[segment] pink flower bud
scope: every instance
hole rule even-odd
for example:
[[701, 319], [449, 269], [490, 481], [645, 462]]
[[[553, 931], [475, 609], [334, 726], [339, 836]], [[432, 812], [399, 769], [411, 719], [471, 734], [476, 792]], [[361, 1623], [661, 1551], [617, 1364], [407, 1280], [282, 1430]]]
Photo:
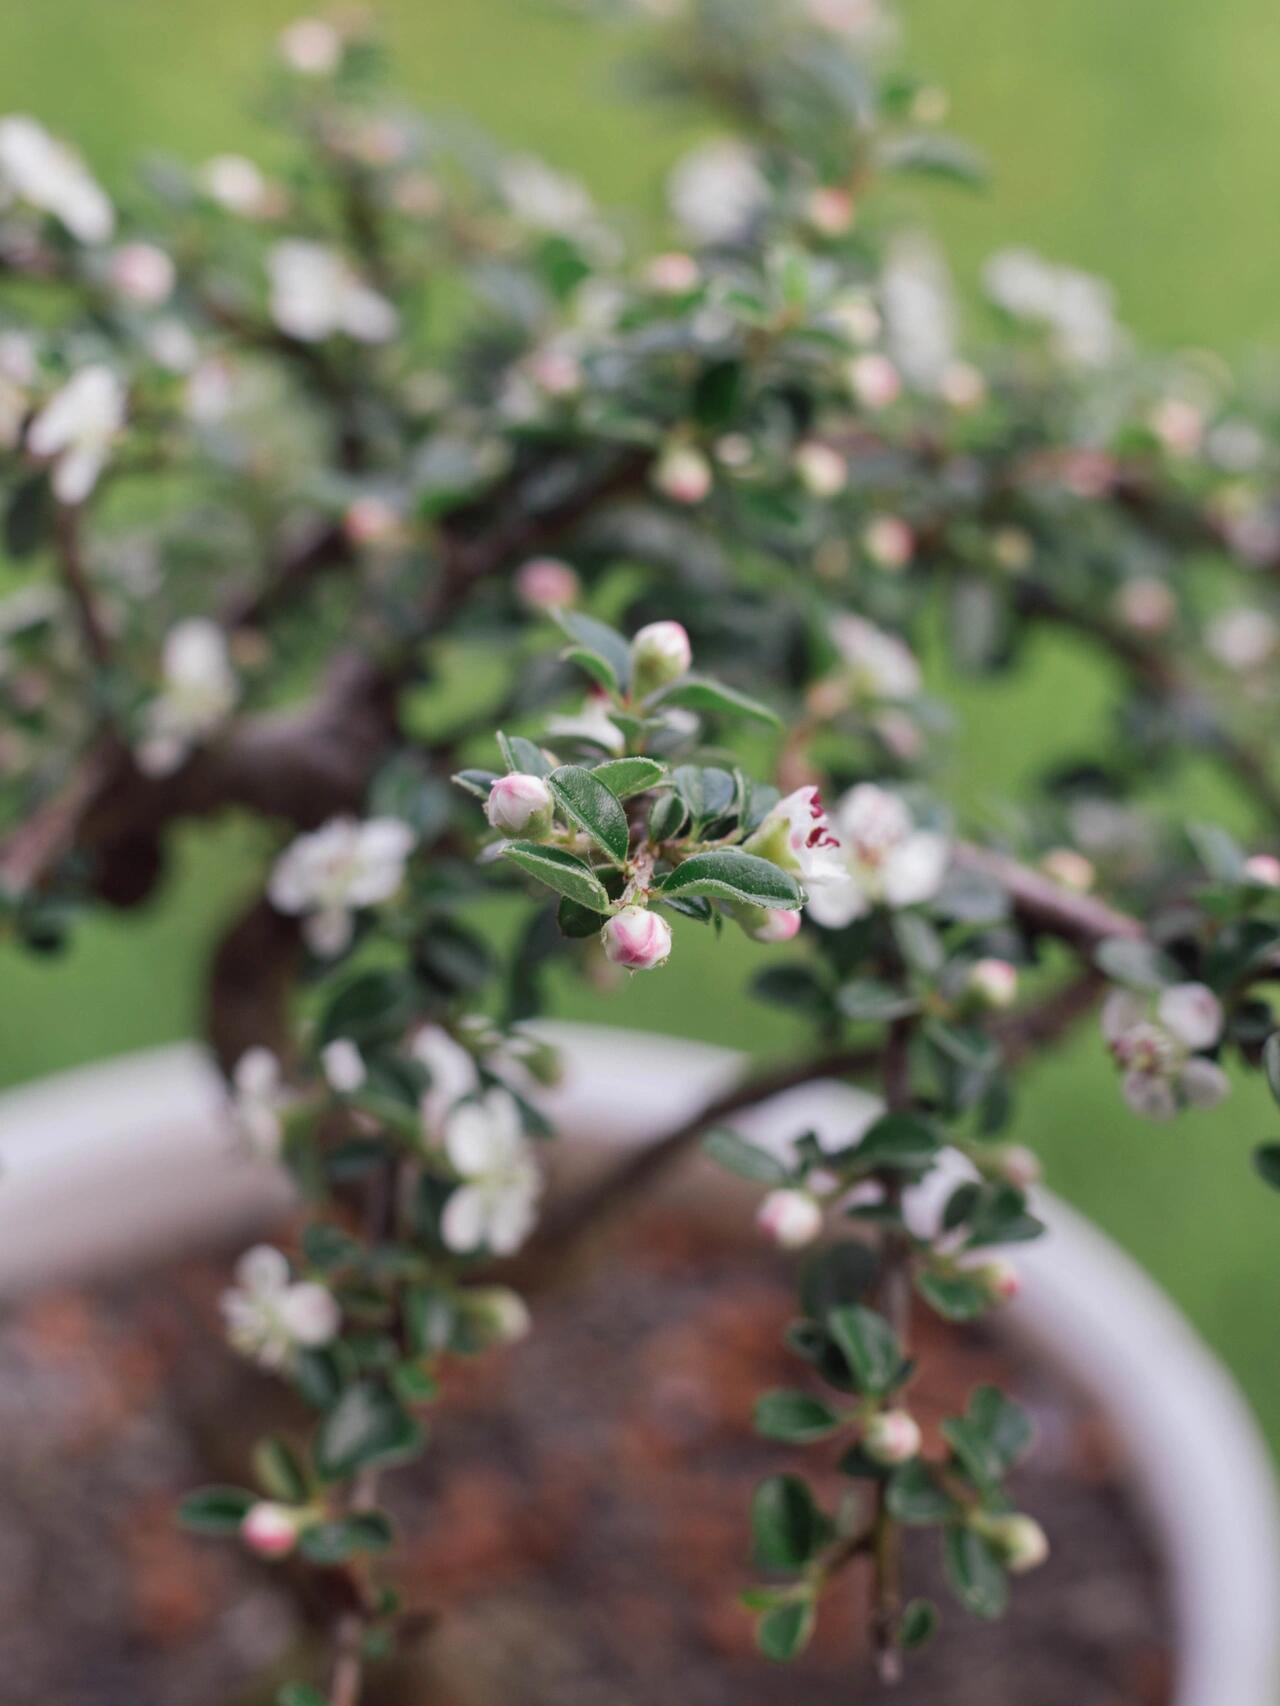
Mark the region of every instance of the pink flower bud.
[[823, 186], [812, 192], [808, 200], [806, 212], [809, 224], [820, 235], [834, 238], [844, 235], [853, 228], [856, 209], [853, 197], [847, 190], [834, 186]]
[[610, 961], [630, 971], [654, 969], [665, 962], [671, 951], [671, 929], [663, 918], [642, 906], [632, 904], [609, 919], [601, 933], [605, 954]]
[[766, 911], [762, 909], [758, 920], [748, 930], [749, 937], [758, 942], [771, 945], [782, 944], [791, 941], [800, 930], [802, 920], [800, 911], [777, 909]]
[[580, 592], [580, 581], [571, 567], [559, 559], [544, 557], [529, 560], [517, 571], [516, 588], [521, 601], [530, 609], [549, 610], [573, 605], [577, 602]]
[[908, 1411], [898, 1408], [879, 1413], [867, 1424], [862, 1437], [862, 1445], [865, 1452], [875, 1462], [886, 1465], [897, 1465], [908, 1461], [919, 1453], [922, 1441], [920, 1428]]
[[1089, 859], [1070, 848], [1056, 848], [1045, 854], [1040, 863], [1044, 873], [1062, 886], [1084, 894], [1092, 888], [1095, 878], [1094, 867]]
[[288, 67], [299, 75], [322, 76], [330, 74], [337, 68], [343, 54], [343, 42], [338, 30], [324, 19], [303, 16], [288, 26], [279, 37], [279, 50], [281, 58]]
[[1125, 581], [1116, 595], [1116, 610], [1122, 624], [1134, 632], [1144, 634], [1161, 634], [1169, 629], [1177, 616], [1177, 604], [1173, 594], [1163, 581], [1153, 576], [1142, 576]]
[[823, 1227], [823, 1210], [814, 1197], [801, 1190], [784, 1188], [770, 1192], [763, 1200], [757, 1212], [757, 1223], [769, 1238], [782, 1248], [791, 1249], [803, 1247], [818, 1237]]
[[562, 350], [544, 349], [531, 354], [526, 363], [526, 370], [535, 385], [548, 397], [565, 398], [574, 396], [581, 391], [583, 384], [583, 373], [581, 365], [573, 356]]
[[1005, 1258], [995, 1258], [971, 1270], [971, 1276], [986, 1292], [993, 1303], [1005, 1303], [1013, 1300], [1021, 1291], [1021, 1278], [1015, 1266]]
[[956, 361], [949, 364], [944, 370], [939, 381], [939, 395], [951, 408], [963, 412], [977, 407], [985, 400], [987, 393], [986, 381], [980, 370], [968, 363]]
[[369, 495], [354, 500], [348, 507], [343, 518], [343, 530], [349, 542], [360, 547], [391, 543], [399, 536], [401, 529], [401, 516], [395, 506], [380, 497]]
[[673, 502], [691, 506], [703, 502], [712, 489], [713, 475], [711, 466], [705, 455], [695, 447], [677, 444], [668, 447], [660, 456], [653, 469], [652, 479], [657, 490]]
[[154, 245], [142, 242], [124, 244], [113, 253], [110, 263], [110, 280], [113, 287], [121, 296], [141, 306], [154, 307], [164, 303], [172, 293], [175, 282], [175, 266], [169, 255]]
[[797, 447], [793, 458], [794, 466], [801, 483], [809, 493], [818, 498], [831, 498], [843, 491], [848, 483], [848, 468], [845, 456], [831, 446], [818, 441], [808, 441]]
[[1280, 887], [1280, 859], [1270, 854], [1255, 854], [1246, 859], [1244, 866], [1245, 873], [1252, 882], [1267, 887]]
[[269, 1501], [259, 1501], [250, 1507], [240, 1524], [240, 1534], [249, 1550], [264, 1559], [277, 1560], [287, 1556], [294, 1548], [298, 1535], [298, 1515], [284, 1505]]
[[1022, 1145], [1011, 1144], [1000, 1146], [991, 1157], [991, 1169], [1010, 1184], [1021, 1190], [1027, 1190], [1039, 1182], [1042, 1172], [1040, 1161], [1033, 1151]]
[[1199, 450], [1204, 437], [1205, 423], [1203, 414], [1195, 405], [1181, 398], [1169, 397], [1156, 404], [1149, 417], [1152, 430], [1170, 456], [1191, 457]]
[[997, 1010], [1008, 1008], [1016, 1001], [1018, 990], [1018, 972], [1016, 967], [1006, 960], [992, 957], [978, 960], [970, 969], [968, 980], [968, 990], [983, 1006]]
[[551, 827], [554, 808], [553, 798], [545, 780], [536, 776], [519, 772], [497, 778], [492, 784], [486, 806], [486, 814], [490, 825], [504, 835], [529, 837], [537, 839], [547, 834]]
[[877, 410], [890, 406], [901, 396], [902, 382], [896, 366], [887, 356], [875, 353], [868, 353], [854, 359], [849, 368], [849, 383], [855, 398], [868, 409]]
[[701, 275], [697, 261], [689, 254], [677, 250], [656, 256], [650, 263], [645, 272], [645, 279], [650, 288], [659, 294], [677, 296], [687, 295], [697, 288]]
[[863, 546], [871, 560], [879, 567], [889, 570], [898, 570], [907, 566], [914, 556], [915, 542], [913, 531], [905, 521], [895, 516], [879, 516], [869, 522], [863, 534]]
[[634, 636], [631, 645], [631, 656], [633, 675], [633, 693], [640, 699], [673, 682], [688, 671], [692, 662], [692, 649], [687, 632], [680, 623], [673, 621], [659, 621], [644, 626]]
[[1007, 1569], [1014, 1574], [1026, 1573], [1042, 1565], [1048, 1558], [1050, 1551], [1048, 1539], [1041, 1525], [1032, 1518], [1020, 1513], [988, 1519], [981, 1524], [981, 1530], [999, 1551]]

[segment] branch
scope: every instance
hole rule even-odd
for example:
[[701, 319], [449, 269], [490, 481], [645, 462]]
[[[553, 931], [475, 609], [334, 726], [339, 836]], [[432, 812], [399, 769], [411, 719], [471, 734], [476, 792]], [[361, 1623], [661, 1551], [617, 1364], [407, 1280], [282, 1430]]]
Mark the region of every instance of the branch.
[[59, 569], [74, 606], [86, 652], [98, 669], [105, 669], [110, 661], [111, 647], [84, 561], [80, 538], [78, 509], [60, 503], [56, 508], [54, 527], [56, 554]]
[[1138, 919], [1117, 910], [1099, 898], [1065, 888], [1047, 876], [1004, 854], [969, 843], [958, 843], [953, 850], [953, 860], [960, 868], [992, 879], [1004, 890], [1021, 920], [1036, 931], [1056, 936], [1078, 949], [1089, 950], [1110, 937], [1140, 938], [1145, 929]]

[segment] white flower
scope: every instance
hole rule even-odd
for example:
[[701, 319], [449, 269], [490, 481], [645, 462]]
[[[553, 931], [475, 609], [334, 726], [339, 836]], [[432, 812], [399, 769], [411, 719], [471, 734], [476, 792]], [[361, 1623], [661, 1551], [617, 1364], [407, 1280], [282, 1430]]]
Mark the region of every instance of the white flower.
[[304, 916], [303, 936], [315, 953], [328, 956], [341, 952], [351, 941], [354, 912], [389, 899], [401, 884], [414, 837], [408, 825], [396, 819], [382, 818], [362, 822], [352, 818], [335, 818], [313, 832], [298, 837], [277, 860], [267, 888], [271, 903], [281, 912]]
[[144, 737], [137, 755], [139, 766], [149, 775], [171, 774], [188, 755], [193, 745], [208, 736], [225, 720], [236, 704], [239, 688], [230, 664], [225, 633], [211, 620], [192, 618], [177, 624], [165, 638], [162, 661], [163, 690], [144, 710]]
[[541, 1182], [529, 1143], [522, 1130], [518, 1105], [508, 1092], [495, 1088], [476, 1101], [457, 1107], [445, 1126], [444, 1149], [461, 1182], [447, 1200], [441, 1222], [441, 1235], [447, 1247], [462, 1254], [485, 1247], [497, 1255], [508, 1255], [518, 1249], [532, 1229]]
[[122, 296], [144, 308], [162, 305], [172, 293], [176, 280], [176, 270], [170, 255], [155, 245], [144, 242], [130, 242], [116, 249], [110, 258], [109, 275], [112, 287]]
[[293, 1281], [287, 1257], [274, 1247], [262, 1245], [252, 1248], [241, 1257], [235, 1269], [235, 1286], [223, 1294], [221, 1305], [228, 1338], [234, 1349], [269, 1369], [287, 1368], [299, 1350], [331, 1343], [341, 1329], [341, 1313], [334, 1296], [318, 1283]]
[[270, 1049], [259, 1046], [248, 1049], [239, 1059], [232, 1073], [232, 1111], [235, 1124], [252, 1151], [264, 1159], [274, 1158], [279, 1152], [283, 1138], [282, 1110], [287, 1105], [288, 1095], [278, 1059]]
[[551, 828], [554, 805], [553, 797], [545, 781], [539, 776], [517, 772], [496, 778], [491, 786], [486, 806], [486, 816], [491, 826], [506, 836], [527, 836], [537, 840], [547, 834]]
[[845, 456], [833, 447], [820, 441], [813, 440], [800, 443], [793, 455], [793, 464], [800, 482], [811, 495], [823, 499], [832, 498], [844, 490], [848, 483], [848, 468]]
[[880, 1412], [868, 1422], [862, 1436], [863, 1449], [872, 1460], [883, 1465], [896, 1465], [904, 1463], [918, 1455], [922, 1442], [921, 1429], [908, 1411], [898, 1408]]
[[877, 905], [905, 907], [932, 899], [941, 886], [950, 852], [946, 836], [917, 827], [906, 804], [896, 795], [874, 784], [860, 784], [845, 795], [836, 808], [834, 819], [839, 838], [834, 856], [841, 866], [840, 879], [817, 891], [810, 899], [809, 911], [817, 923], [828, 928], [842, 928]]
[[661, 295], [682, 296], [692, 293], [701, 282], [701, 270], [696, 260], [684, 251], [667, 251], [653, 258], [645, 268], [644, 279], [649, 288]]
[[204, 187], [212, 199], [228, 211], [242, 216], [251, 217], [263, 212], [270, 202], [270, 189], [266, 178], [258, 166], [244, 155], [223, 154], [214, 157], [205, 163], [201, 175]]
[[669, 180], [668, 195], [671, 209], [679, 223], [696, 239], [707, 244], [731, 244], [745, 239], [769, 203], [769, 187], [753, 150], [741, 141], [726, 138], [709, 142], [685, 156], [674, 169]]
[[424, 1025], [416, 1034], [410, 1046], [411, 1055], [426, 1068], [430, 1081], [429, 1087], [421, 1098], [420, 1111], [424, 1128], [430, 1136], [438, 1135], [448, 1114], [457, 1102], [473, 1093], [479, 1086], [479, 1076], [474, 1056], [439, 1025]]
[[349, 1038], [336, 1038], [325, 1045], [321, 1052], [321, 1064], [325, 1079], [331, 1089], [341, 1095], [353, 1094], [363, 1086], [367, 1078], [367, 1070], [364, 1059], [357, 1044]]
[[770, 1192], [763, 1200], [757, 1212], [757, 1224], [772, 1241], [784, 1249], [800, 1248], [810, 1243], [819, 1236], [823, 1226], [822, 1206], [809, 1193], [795, 1189], [784, 1188]]
[[500, 173], [500, 189], [511, 211], [525, 224], [533, 228], [558, 233], [571, 234], [580, 229], [593, 215], [593, 204], [586, 190], [577, 181], [557, 172], [539, 159], [529, 156], [517, 156], [505, 162]]
[[1124, 1099], [1134, 1111], [1151, 1119], [1169, 1119], [1183, 1106], [1207, 1108], [1216, 1105], [1227, 1093], [1230, 1084], [1221, 1068], [1198, 1052], [1213, 1047], [1222, 1032], [1223, 1014], [1216, 996], [1202, 983], [1182, 983], [1163, 990], [1153, 1004], [1151, 999], [1126, 990], [1114, 990], [1102, 1010], [1102, 1031], [1113, 1056], [1122, 1070]]
[[938, 391], [955, 361], [955, 314], [950, 279], [944, 262], [935, 246], [921, 236], [901, 238], [892, 245], [881, 283], [887, 348], [895, 365], [913, 386], [924, 391]]
[[278, 327], [288, 335], [303, 342], [318, 342], [341, 332], [366, 344], [383, 342], [395, 335], [399, 320], [395, 308], [367, 284], [341, 254], [325, 245], [301, 239], [284, 239], [273, 247], [267, 260], [271, 287], [271, 314]]
[[1115, 355], [1118, 343], [1113, 294], [1106, 282], [1070, 268], [1053, 265], [1028, 250], [1016, 249], [1001, 252], [990, 260], [983, 275], [989, 297], [1011, 315], [1041, 325], [1049, 331], [1053, 349], [1064, 360], [1078, 366], [1103, 366]]
[[1205, 643], [1212, 656], [1227, 669], [1237, 672], [1253, 672], [1271, 660], [1280, 641], [1280, 626], [1267, 611], [1250, 607], [1238, 607], [1223, 612], [1212, 619], [1207, 630]]
[[1204, 440], [1206, 422], [1203, 411], [1185, 398], [1170, 395], [1157, 402], [1150, 412], [1149, 423], [1153, 432], [1170, 455], [1181, 457], [1192, 457], [1199, 451]]
[[804, 10], [812, 24], [850, 40], [866, 42], [880, 38], [889, 25], [881, 0], [805, 0]]
[[854, 358], [847, 368], [849, 388], [856, 400], [869, 409], [878, 410], [891, 406], [902, 394], [902, 379], [894, 362], [885, 355], [872, 352]]
[[52, 136], [32, 118], [19, 114], [0, 119], [0, 189], [55, 217], [80, 242], [94, 244], [107, 240], [114, 230], [115, 218], [111, 203], [75, 152]]
[[910, 648], [897, 636], [858, 616], [841, 613], [834, 618], [831, 627], [832, 639], [848, 672], [851, 687], [858, 698], [875, 701], [908, 701], [918, 696], [922, 683], [920, 667]]
[[771, 861], [786, 870], [796, 873], [807, 886], [844, 883], [847, 875], [840, 843], [831, 830], [819, 790], [808, 785], [794, 791], [774, 806], [745, 844], [745, 850]]
[[331, 74], [340, 63], [343, 51], [342, 37], [332, 24], [316, 17], [301, 17], [285, 28], [277, 39], [280, 57], [288, 67], [300, 75], [321, 76]]
[[51, 483], [55, 496], [69, 506], [83, 501], [92, 490], [106, 462], [112, 442], [125, 421], [126, 391], [114, 371], [102, 363], [81, 368], [45, 405], [28, 429], [27, 446], [35, 456], [55, 459]]
[[868, 556], [878, 567], [892, 571], [903, 569], [911, 562], [915, 551], [915, 535], [909, 524], [898, 516], [882, 515], [870, 520], [863, 532], [862, 543]]
[[642, 906], [632, 905], [624, 908], [608, 920], [600, 934], [608, 961], [631, 971], [654, 969], [663, 964], [670, 955], [672, 940], [670, 927], [660, 915]]
[[607, 702], [602, 696], [592, 695], [585, 700], [579, 713], [573, 716], [557, 716], [548, 720], [548, 734], [553, 737], [585, 739], [611, 753], [620, 754], [625, 750], [626, 741], [623, 732], [609, 719]]

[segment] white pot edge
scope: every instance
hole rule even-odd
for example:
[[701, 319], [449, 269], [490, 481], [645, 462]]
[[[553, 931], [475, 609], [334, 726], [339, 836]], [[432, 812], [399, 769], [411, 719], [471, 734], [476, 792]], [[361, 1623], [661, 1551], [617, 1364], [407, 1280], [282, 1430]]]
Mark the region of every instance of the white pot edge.
[[[1274, 1706], [1280, 1695], [1280, 1507], [1267, 1446], [1231, 1377], [1164, 1294], [1133, 1260], [1079, 1214], [1045, 1191], [1036, 1200], [1050, 1236], [1017, 1252], [1025, 1286], [1007, 1318], [1104, 1406], [1132, 1459], [1135, 1481], [1166, 1553], [1178, 1633], [1175, 1706]], [[229, 1128], [222, 1082], [203, 1050], [185, 1043], [67, 1072], [0, 1095], [0, 1298], [134, 1258], [144, 1238], [158, 1254], [215, 1232], [252, 1234], [290, 1204], [288, 1180], [239, 1153]], [[742, 1061], [734, 1052], [660, 1037], [561, 1025], [548, 1027], [567, 1059], [565, 1082], [546, 1098], [549, 1113], [569, 1130], [597, 1133], [619, 1144], [636, 1144], [665, 1129], [736, 1077]], [[743, 1129], [765, 1142], [782, 1142], [807, 1127], [858, 1129], [874, 1104], [858, 1090], [825, 1083], [786, 1094], [742, 1120]]]

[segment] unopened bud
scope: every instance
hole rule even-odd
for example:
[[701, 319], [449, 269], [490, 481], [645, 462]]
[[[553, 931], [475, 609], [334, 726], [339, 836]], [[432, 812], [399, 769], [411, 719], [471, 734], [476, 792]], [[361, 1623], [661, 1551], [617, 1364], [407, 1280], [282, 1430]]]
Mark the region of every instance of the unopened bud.
[[654, 466], [652, 477], [656, 489], [673, 502], [691, 506], [701, 503], [710, 493], [713, 482], [713, 471], [707, 457], [695, 447], [686, 445], [672, 445], [663, 452]]
[[986, 381], [980, 370], [967, 362], [952, 362], [945, 368], [939, 381], [939, 393], [944, 401], [953, 409], [963, 412], [977, 407], [985, 400], [987, 393]]
[[1280, 858], [1267, 854], [1256, 854], [1247, 858], [1244, 864], [1244, 871], [1249, 880], [1260, 885], [1270, 887], [1280, 887]]
[[852, 229], [855, 219], [855, 202], [849, 191], [835, 186], [823, 186], [810, 193], [806, 209], [809, 224], [820, 235], [832, 238], [842, 236]]
[[995, 1258], [971, 1270], [971, 1277], [981, 1286], [993, 1303], [1005, 1303], [1013, 1300], [1021, 1291], [1021, 1279], [1017, 1268], [1005, 1258]]
[[400, 536], [402, 529], [401, 515], [395, 506], [382, 497], [368, 495], [356, 499], [348, 506], [343, 518], [343, 530], [350, 543], [359, 546], [372, 546], [392, 543]]
[[997, 1010], [1006, 1009], [1016, 1001], [1018, 990], [1018, 970], [1012, 963], [999, 958], [989, 957], [976, 961], [970, 969], [968, 980], [968, 990], [983, 1006]]
[[918, 1455], [922, 1441], [921, 1431], [914, 1418], [905, 1409], [891, 1409], [878, 1414], [867, 1424], [862, 1437], [863, 1451], [875, 1462], [886, 1465], [899, 1465]]
[[665, 919], [643, 906], [633, 905], [627, 907], [609, 919], [601, 933], [605, 954], [610, 961], [632, 971], [655, 969], [666, 961], [671, 951], [671, 930]]
[[757, 1223], [770, 1239], [784, 1249], [802, 1248], [818, 1237], [823, 1227], [823, 1213], [820, 1204], [806, 1192], [794, 1189], [781, 1189], [768, 1193], [757, 1211]]
[[367, 1071], [364, 1060], [357, 1045], [350, 1038], [338, 1038], [327, 1044], [321, 1052], [321, 1063], [325, 1078], [331, 1089], [340, 1094], [351, 1094], [359, 1090], [366, 1081]]
[[775, 909], [751, 908], [749, 916], [744, 916], [744, 925], [750, 938], [763, 944], [776, 945], [791, 941], [800, 930], [802, 920], [800, 911], [788, 909]]
[[645, 279], [650, 288], [659, 294], [677, 296], [687, 295], [697, 288], [701, 275], [698, 263], [691, 255], [680, 251], [671, 251], [657, 256], [649, 264], [645, 272]]
[[902, 381], [896, 366], [888, 357], [874, 352], [854, 358], [848, 369], [849, 385], [856, 399], [868, 409], [877, 410], [888, 407], [900, 397], [902, 390]]
[[257, 1556], [270, 1560], [277, 1560], [289, 1555], [297, 1541], [299, 1520], [296, 1512], [281, 1504], [269, 1501], [259, 1501], [250, 1507], [241, 1522], [240, 1533], [245, 1545]]
[[687, 632], [680, 623], [673, 621], [659, 621], [644, 626], [634, 636], [631, 645], [632, 683], [634, 696], [641, 698], [673, 682], [688, 671], [692, 662], [692, 650]]
[[843, 491], [848, 483], [848, 467], [845, 457], [833, 447], [818, 441], [808, 441], [798, 446], [794, 454], [793, 463], [800, 482], [810, 494], [818, 498], [831, 498]]
[[176, 277], [174, 263], [168, 254], [154, 245], [142, 241], [124, 244], [113, 253], [110, 263], [110, 278], [112, 286], [121, 296], [143, 307], [158, 306], [166, 301], [172, 293]]
[[516, 577], [517, 592], [523, 603], [531, 609], [557, 609], [575, 604], [580, 594], [580, 583], [577, 575], [571, 567], [558, 559], [545, 557], [532, 559], [521, 566]]
[[531, 1327], [530, 1313], [523, 1299], [508, 1287], [494, 1286], [472, 1289], [465, 1294], [464, 1303], [468, 1319], [489, 1344], [512, 1344], [526, 1337]]
[[1045, 874], [1064, 887], [1083, 893], [1087, 892], [1094, 886], [1095, 870], [1090, 860], [1071, 848], [1056, 848], [1045, 854], [1041, 861], [1041, 867]]
[[915, 541], [912, 529], [904, 520], [895, 516], [880, 516], [870, 521], [864, 531], [862, 540], [865, 551], [874, 564], [888, 570], [900, 570], [911, 562], [915, 549]]
[[511, 836], [526, 836], [537, 839], [548, 833], [552, 825], [554, 802], [546, 782], [537, 776], [518, 772], [495, 779], [491, 787], [486, 807], [486, 815], [491, 826], [503, 834]]
[[999, 1551], [1007, 1569], [1014, 1574], [1026, 1573], [1040, 1566], [1047, 1560], [1050, 1550], [1048, 1539], [1041, 1525], [1032, 1518], [1021, 1513], [1006, 1516], [989, 1518], [976, 1525]]
[[1041, 1163], [1035, 1153], [1024, 1145], [1009, 1144], [1000, 1146], [990, 1155], [990, 1169], [1008, 1183], [1024, 1191], [1038, 1183], [1042, 1174]]

